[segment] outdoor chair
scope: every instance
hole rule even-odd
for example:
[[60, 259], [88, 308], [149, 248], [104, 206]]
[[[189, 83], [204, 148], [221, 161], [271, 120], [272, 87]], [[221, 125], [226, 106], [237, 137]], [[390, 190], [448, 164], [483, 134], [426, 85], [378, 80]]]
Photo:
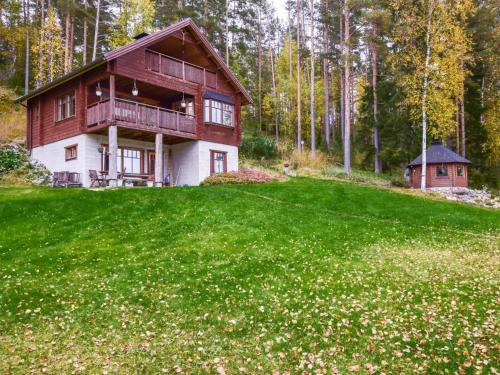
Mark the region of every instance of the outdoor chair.
[[96, 185], [99, 186], [103, 187], [106, 186], [106, 179], [103, 177], [99, 177], [99, 175], [97, 171], [95, 170], [89, 170], [89, 176], [91, 180], [91, 184], [90, 187], [95, 187]]
[[53, 186], [56, 187], [81, 187], [82, 185], [80, 181], [80, 174], [75, 172], [71, 172], [65, 171], [63, 172], [54, 172], [53, 175]]

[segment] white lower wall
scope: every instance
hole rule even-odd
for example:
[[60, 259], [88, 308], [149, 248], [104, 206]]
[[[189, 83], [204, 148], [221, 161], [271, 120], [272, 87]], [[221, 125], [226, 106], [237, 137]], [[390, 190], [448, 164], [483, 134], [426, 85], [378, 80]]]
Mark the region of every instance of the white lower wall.
[[[51, 172], [62, 171], [79, 172], [83, 186], [90, 187], [89, 169], [100, 171], [101, 167], [101, 154], [97, 151], [101, 144], [108, 144], [108, 137], [103, 135], [89, 134], [83, 134], [32, 149], [32, 158], [42, 162]], [[198, 185], [210, 175], [210, 150], [222, 151], [227, 153], [227, 171], [238, 171], [238, 147], [203, 141], [192, 141], [164, 147], [165, 156], [171, 149], [172, 159], [165, 157], [164, 170], [170, 169], [173, 173], [171, 180], [180, 186], [187, 185]], [[156, 149], [154, 143], [122, 138], [118, 138], [118, 145], [144, 149], [144, 151]], [[65, 161], [65, 147], [69, 146], [77, 143], [77, 160]], [[144, 170], [147, 171], [147, 153], [144, 152]], [[171, 168], [166, 167], [167, 160], [172, 164]]]
[[[86, 186], [88, 178], [83, 172], [85, 169], [85, 162], [86, 144], [88, 136], [89, 135], [83, 134], [73, 137], [67, 138], [63, 140], [51, 143], [38, 147], [32, 149], [31, 156], [32, 159], [40, 161], [49, 171], [54, 172], [62, 171], [77, 172], [81, 174], [82, 183]], [[65, 147], [77, 144], [77, 157], [75, 160], [65, 161]]]
[[173, 163], [173, 172], [172, 181], [176, 183], [178, 186], [189, 185], [189, 186], [198, 185], [201, 181], [199, 171], [199, 141], [191, 141], [170, 146], [172, 150], [172, 160], [168, 160]]
[[227, 153], [227, 171], [238, 171], [238, 147], [222, 144], [210, 142], [202, 141], [198, 141], [199, 145], [199, 184], [208, 177], [210, 176], [210, 150], [218, 151], [222, 151]]

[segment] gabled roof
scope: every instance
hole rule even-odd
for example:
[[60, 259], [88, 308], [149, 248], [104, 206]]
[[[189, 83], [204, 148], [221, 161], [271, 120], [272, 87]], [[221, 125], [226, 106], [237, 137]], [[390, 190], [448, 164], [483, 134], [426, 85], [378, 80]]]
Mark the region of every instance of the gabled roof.
[[252, 103], [253, 101], [250, 95], [229, 68], [192, 19], [187, 18], [164, 29], [149, 35], [146, 35], [126, 45], [106, 53], [99, 59], [81, 68], [71, 72], [17, 99], [16, 102], [20, 102], [31, 98], [82, 74], [105, 62], [111, 61], [128, 53], [138, 48], [145, 47], [155, 43], [173, 33], [188, 27], [200, 42], [203, 47], [213, 56], [218, 66], [237, 90], [244, 98], [244, 103]]
[[[426, 151], [426, 164], [441, 163], [459, 163], [470, 164], [471, 162], [465, 158], [456, 153], [444, 146], [443, 146], [441, 141], [434, 141], [431, 145]], [[415, 166], [422, 165], [422, 155], [420, 155], [407, 166]]]

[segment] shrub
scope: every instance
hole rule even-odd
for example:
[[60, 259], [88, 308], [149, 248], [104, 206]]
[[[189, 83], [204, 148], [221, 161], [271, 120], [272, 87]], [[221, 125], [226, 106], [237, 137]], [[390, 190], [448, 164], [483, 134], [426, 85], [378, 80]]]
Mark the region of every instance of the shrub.
[[17, 144], [13, 143], [1, 147], [0, 148], [0, 183], [10, 185], [31, 185], [29, 184], [45, 185], [49, 183], [51, 179], [51, 175], [44, 165], [36, 161], [31, 161], [26, 150]]
[[261, 136], [255, 134], [252, 136], [244, 136], [239, 151], [242, 156], [251, 159], [275, 159], [278, 155], [278, 148], [275, 142], [269, 138]]
[[0, 175], [10, 172], [21, 167], [28, 159], [26, 152], [19, 146], [15, 144], [9, 144], [0, 148]]
[[202, 185], [210, 185], [233, 184], [256, 184], [265, 183], [283, 179], [280, 175], [262, 171], [252, 170], [242, 170], [237, 172], [228, 172], [210, 176], [202, 182]]

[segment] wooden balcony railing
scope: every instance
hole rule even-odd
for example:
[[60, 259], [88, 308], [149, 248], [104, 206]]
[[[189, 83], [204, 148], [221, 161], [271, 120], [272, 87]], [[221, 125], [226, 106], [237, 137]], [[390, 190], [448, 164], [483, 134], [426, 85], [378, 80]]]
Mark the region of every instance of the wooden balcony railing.
[[[124, 99], [115, 99], [115, 120], [137, 126], [139, 128], [164, 129], [193, 134], [196, 133], [196, 122], [194, 116], [187, 115], [184, 113], [160, 107], [153, 106]], [[110, 103], [110, 99], [93, 104], [87, 108], [87, 126], [92, 126], [111, 119]]]
[[187, 81], [204, 85], [216, 89], [216, 73], [208, 70], [204, 68], [173, 57], [150, 50], [146, 50], [146, 69], [162, 74], [182, 79]]

